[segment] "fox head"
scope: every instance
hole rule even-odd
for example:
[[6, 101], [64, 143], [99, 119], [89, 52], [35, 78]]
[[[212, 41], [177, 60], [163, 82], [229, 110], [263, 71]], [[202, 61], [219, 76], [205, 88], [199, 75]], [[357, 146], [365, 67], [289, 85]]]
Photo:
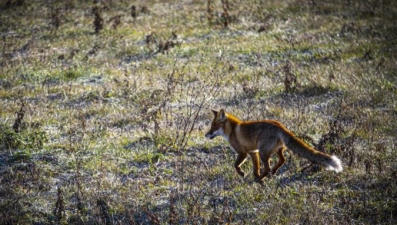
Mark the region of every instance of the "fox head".
[[205, 134], [205, 137], [212, 139], [216, 137], [224, 134], [224, 126], [227, 119], [225, 111], [222, 109], [218, 112], [212, 109], [213, 115], [214, 113], [214, 118], [211, 124], [210, 130]]

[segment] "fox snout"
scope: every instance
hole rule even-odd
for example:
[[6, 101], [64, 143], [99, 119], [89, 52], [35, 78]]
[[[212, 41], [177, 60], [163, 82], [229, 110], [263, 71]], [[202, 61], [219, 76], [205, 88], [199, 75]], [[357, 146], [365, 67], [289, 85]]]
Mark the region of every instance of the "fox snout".
[[210, 131], [206, 133], [205, 137], [210, 138], [208, 139], [212, 139], [223, 134], [223, 133], [222, 129], [215, 130], [211, 129]]
[[207, 138], [212, 139], [216, 137], [216, 135], [212, 132], [211, 131], [205, 134], [206, 139]]

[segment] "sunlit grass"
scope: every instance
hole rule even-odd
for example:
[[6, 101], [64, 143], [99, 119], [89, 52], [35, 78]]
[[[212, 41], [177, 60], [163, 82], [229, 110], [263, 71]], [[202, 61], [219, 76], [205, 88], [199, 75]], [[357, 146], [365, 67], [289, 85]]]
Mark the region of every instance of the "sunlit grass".
[[[7, 224], [56, 223], [119, 224], [186, 224], [301, 224], [391, 224], [395, 223], [396, 167], [396, 82], [395, 31], [396, 3], [387, 1], [369, 4], [358, 1], [343, 2], [333, 1], [313, 2], [291, 0], [285, 1], [228, 1], [229, 27], [225, 28], [222, 1], [213, 1], [214, 12], [212, 22], [208, 22], [207, 1], [148, 1], [140, 3], [121, 1], [102, 1], [97, 4], [104, 22], [103, 30], [94, 34], [93, 2], [61, 1], [44, 3], [40, 1], [10, 1], [9, 7], [2, 3], [0, 61], [0, 218]], [[207, 140], [204, 136], [211, 119], [210, 109], [224, 109], [240, 118], [247, 120], [276, 119], [314, 147], [328, 135], [336, 135], [335, 140], [326, 143], [323, 150], [342, 158], [345, 172], [337, 174], [311, 167], [309, 162], [287, 150], [287, 162], [275, 176], [265, 178], [264, 187], [254, 182], [250, 159], [242, 166], [247, 176], [239, 177], [233, 166], [235, 155], [223, 139]], [[285, 80], [287, 72], [297, 77], [297, 84], [287, 94]], [[14, 126], [22, 105], [26, 108], [17, 133]], [[136, 7], [137, 17], [131, 17], [132, 6]], [[159, 48], [168, 42], [171, 47], [166, 50]], [[58, 18], [61, 24], [55, 30], [54, 23]], [[120, 16], [120, 24], [114, 25], [116, 16]], [[59, 10], [58, 17], [51, 12]]]

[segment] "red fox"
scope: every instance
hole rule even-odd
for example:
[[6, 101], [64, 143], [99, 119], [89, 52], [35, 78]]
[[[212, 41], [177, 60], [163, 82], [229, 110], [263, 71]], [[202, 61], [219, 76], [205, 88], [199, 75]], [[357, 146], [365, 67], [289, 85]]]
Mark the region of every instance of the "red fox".
[[[244, 122], [233, 116], [227, 113], [223, 109], [218, 112], [213, 109], [214, 118], [211, 124], [211, 128], [205, 135], [207, 138], [212, 139], [218, 136], [222, 136], [228, 141], [232, 148], [238, 155], [236, 160], [234, 166], [238, 174], [244, 177], [244, 173], [241, 168], [249, 153], [253, 163], [253, 170], [256, 182], [262, 183], [262, 179], [270, 173], [275, 174], [280, 167], [285, 163], [284, 151], [288, 148], [300, 156], [308, 159], [311, 161], [325, 166], [327, 170], [333, 170], [340, 173], [343, 170], [341, 160], [337, 157], [318, 151], [310, 147], [301, 140], [296, 137], [280, 123], [274, 120], [250, 121]], [[270, 157], [275, 151], [278, 156], [278, 163], [270, 170]], [[260, 175], [260, 160], [264, 165], [264, 171]]]

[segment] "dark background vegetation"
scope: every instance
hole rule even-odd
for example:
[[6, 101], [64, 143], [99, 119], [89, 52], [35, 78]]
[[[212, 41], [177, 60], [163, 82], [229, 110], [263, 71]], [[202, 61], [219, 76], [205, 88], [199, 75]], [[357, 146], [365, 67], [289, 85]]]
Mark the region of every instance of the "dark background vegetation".
[[[290, 0], [280, 1], [232, 0], [134, 1], [120, 0], [76, 1], [2, 0], [0, 8], [0, 224], [395, 224], [397, 220], [397, 156], [396, 152], [397, 114], [397, 2], [392, 0]], [[207, 140], [203, 137], [211, 119], [210, 108], [223, 109], [245, 120], [277, 119], [298, 136], [321, 151], [337, 155], [343, 161], [344, 171], [339, 174], [327, 171], [287, 151], [287, 162], [274, 177], [265, 178], [265, 186], [253, 182], [250, 161], [243, 166], [248, 175], [241, 179], [232, 167], [235, 155], [222, 138]]]

